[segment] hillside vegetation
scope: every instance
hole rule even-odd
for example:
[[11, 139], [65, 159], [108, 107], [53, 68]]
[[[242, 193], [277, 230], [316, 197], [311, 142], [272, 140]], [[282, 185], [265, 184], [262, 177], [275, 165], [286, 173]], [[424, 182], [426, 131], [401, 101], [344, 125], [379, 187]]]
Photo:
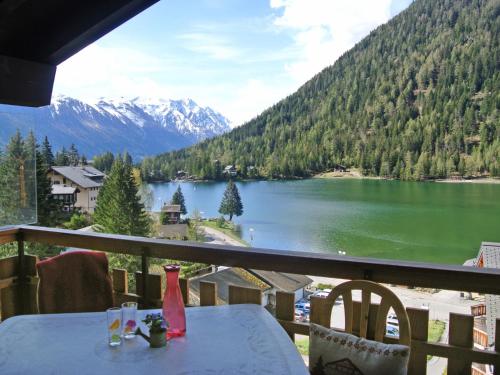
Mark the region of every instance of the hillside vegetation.
[[452, 176], [500, 175], [500, 127], [498, 115], [500, 105], [499, 0], [417, 0], [405, 11], [374, 31], [329, 67], [325, 69], [292, 94], [247, 123], [229, 133], [181, 150], [145, 159], [141, 165], [144, 179], [164, 179], [174, 176], [176, 170], [185, 170], [199, 178], [220, 178], [220, 165], [235, 164], [243, 177], [259, 177], [272, 178], [303, 177], [330, 169], [337, 164], [360, 168], [364, 174], [407, 179], [434, 178]]

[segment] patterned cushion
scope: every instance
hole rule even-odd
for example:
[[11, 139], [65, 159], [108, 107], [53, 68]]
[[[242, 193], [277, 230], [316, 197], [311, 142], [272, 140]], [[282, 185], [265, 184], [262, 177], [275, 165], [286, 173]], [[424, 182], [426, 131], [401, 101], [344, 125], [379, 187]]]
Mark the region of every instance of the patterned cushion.
[[348, 374], [359, 375], [384, 374], [403, 375], [407, 373], [407, 368], [410, 350], [408, 346], [393, 344], [386, 344], [361, 338], [350, 334], [338, 332], [332, 329], [311, 323], [310, 328], [309, 367], [311, 375], [333, 375], [340, 374], [344, 375]]

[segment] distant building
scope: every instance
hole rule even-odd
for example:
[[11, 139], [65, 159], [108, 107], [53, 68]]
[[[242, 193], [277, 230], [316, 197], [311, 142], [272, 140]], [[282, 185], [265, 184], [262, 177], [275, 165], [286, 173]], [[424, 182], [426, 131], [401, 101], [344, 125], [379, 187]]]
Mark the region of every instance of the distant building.
[[224, 174], [228, 176], [233, 177], [237, 176], [237, 170], [235, 166], [233, 165], [227, 165], [224, 169], [223, 174]]
[[167, 216], [167, 221], [163, 223], [165, 224], [179, 224], [181, 219], [181, 206], [179, 205], [165, 204], [162, 208], [162, 213]]
[[335, 164], [334, 168], [334, 172], [347, 172], [347, 167], [343, 165], [337, 164]]
[[[495, 342], [495, 329], [496, 319], [500, 318], [500, 296], [497, 295], [485, 294], [485, 303], [476, 305], [471, 307], [471, 314], [475, 317], [473, 333], [474, 341], [474, 345], [481, 349], [493, 347]], [[482, 268], [500, 268], [500, 243], [482, 242], [477, 258], [473, 262], [474, 266]], [[472, 374], [493, 374], [492, 366], [488, 365], [473, 363], [472, 368]], [[471, 263], [466, 261], [466, 264]]]
[[188, 177], [188, 173], [186, 171], [180, 170], [176, 172], [176, 179], [184, 179]]
[[261, 290], [263, 294], [262, 303], [264, 306], [267, 302], [266, 291], [270, 291], [272, 287], [251, 274], [245, 269], [236, 267], [228, 268], [223, 267], [221, 270], [198, 277], [190, 279], [190, 290], [192, 291], [194, 299], [199, 299], [199, 285], [200, 281], [213, 282], [217, 285], [217, 299], [219, 304], [228, 304], [229, 298], [228, 293], [229, 285], [233, 285], [241, 287], [252, 288], [256, 288]]
[[62, 202], [63, 210], [67, 212], [71, 212], [74, 210], [77, 199], [77, 188], [58, 184], [54, 184], [56, 185], [52, 185], [51, 194], [55, 200]]
[[[76, 199], [72, 208], [79, 208], [82, 212], [93, 213], [96, 205], [96, 201], [99, 191], [103, 184], [105, 174], [93, 167], [89, 166], [54, 166], [48, 173], [52, 186], [52, 190], [57, 199], [68, 199], [68, 203], [73, 198], [66, 196], [71, 194], [70, 189], [63, 188], [75, 188]], [[70, 207], [69, 203], [66, 207]]]
[[267, 293], [268, 297], [267, 304], [275, 305], [275, 295], [276, 291], [282, 291], [292, 293], [295, 295], [295, 302], [305, 297], [305, 288], [313, 283], [313, 280], [307, 276], [303, 275], [269, 271], [255, 270], [249, 269], [248, 271], [258, 277], [259, 279], [272, 286], [272, 289]]
[[199, 293], [199, 281], [206, 281], [217, 283], [218, 298], [219, 302], [223, 304], [228, 302], [228, 286], [233, 285], [250, 288], [256, 288], [262, 290], [262, 303], [264, 306], [275, 307], [275, 299], [276, 291], [283, 291], [295, 294], [295, 302], [304, 297], [305, 287], [311, 284], [312, 280], [306, 276], [286, 273], [238, 268], [237, 267], [229, 268], [224, 267], [220, 270], [190, 280], [190, 286], [194, 293]]

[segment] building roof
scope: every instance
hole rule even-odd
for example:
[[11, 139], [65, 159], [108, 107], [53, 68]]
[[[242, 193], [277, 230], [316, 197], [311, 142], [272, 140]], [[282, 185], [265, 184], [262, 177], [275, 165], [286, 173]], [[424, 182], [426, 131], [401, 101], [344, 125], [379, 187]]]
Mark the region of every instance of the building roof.
[[313, 280], [307, 276], [303, 275], [294, 274], [277, 272], [273, 271], [249, 270], [250, 272], [254, 274], [266, 283], [281, 291], [290, 292], [294, 292], [303, 288], [306, 286], [311, 284]]
[[162, 207], [162, 211], [164, 212], [173, 213], [180, 213], [181, 211], [181, 206], [179, 205], [165, 205]]
[[[486, 242], [482, 242], [477, 258], [475, 263], [476, 267], [495, 268], [500, 269], [500, 243]], [[486, 329], [488, 336], [489, 345], [495, 342], [495, 326], [497, 317], [500, 316], [500, 296], [485, 294], [486, 314]]]
[[476, 265], [481, 267], [492, 268], [500, 268], [500, 243], [486, 242], [482, 242], [476, 261]]
[[76, 188], [74, 187], [65, 186], [60, 184], [53, 184], [52, 187], [51, 194], [54, 195], [73, 194], [76, 192]]
[[228, 302], [228, 295], [229, 285], [251, 288], [257, 288], [263, 291], [270, 289], [271, 286], [263, 282], [249, 272], [241, 268], [232, 267], [234, 268], [227, 268], [217, 272], [201, 276], [190, 280], [190, 289], [199, 295], [199, 282], [202, 281], [213, 282], [217, 284], [218, 299], [226, 303]]
[[8, 0], [0, 2], [0, 54], [3, 58], [2, 65], [7, 68], [0, 71], [0, 102], [17, 105], [39, 106], [48, 105], [50, 101], [56, 66], [158, 1], [159, 0], [114, 0], [110, 1], [94, 0], [77, 1], [59, 0]]
[[83, 188], [99, 187], [102, 186], [102, 180], [105, 176], [105, 174], [93, 167], [89, 166], [80, 167], [66, 166], [53, 166], [52, 170], [70, 180]]

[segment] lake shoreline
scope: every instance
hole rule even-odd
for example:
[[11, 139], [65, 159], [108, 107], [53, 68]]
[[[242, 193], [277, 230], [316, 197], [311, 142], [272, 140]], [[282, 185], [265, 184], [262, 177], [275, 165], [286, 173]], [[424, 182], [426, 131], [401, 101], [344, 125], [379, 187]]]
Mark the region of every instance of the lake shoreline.
[[[393, 178], [389, 178], [378, 176], [368, 176], [362, 175], [359, 171], [355, 170], [348, 172], [324, 172], [313, 175], [311, 178], [316, 179], [357, 179], [380, 180], [404, 181], [404, 180]], [[425, 182], [448, 183], [462, 183], [485, 184], [500, 184], [500, 178], [488, 177], [478, 177], [480, 178], [464, 179], [466, 178], [454, 179], [449, 178], [439, 179], [432, 179], [416, 181], [411, 180], [414, 182]]]

